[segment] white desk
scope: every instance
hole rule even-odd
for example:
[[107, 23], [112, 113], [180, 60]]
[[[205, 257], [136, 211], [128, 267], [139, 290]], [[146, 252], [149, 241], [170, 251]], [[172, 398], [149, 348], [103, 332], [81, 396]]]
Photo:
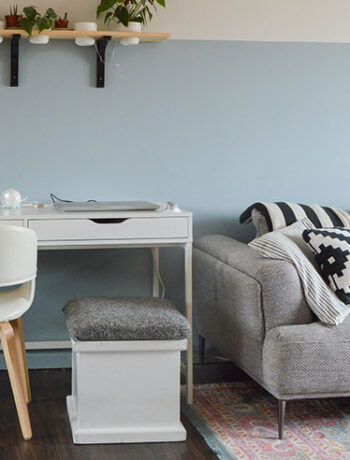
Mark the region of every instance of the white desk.
[[[120, 248], [151, 248], [153, 253], [153, 296], [159, 296], [159, 282], [157, 274], [159, 267], [159, 248], [164, 247], [178, 246], [184, 249], [185, 294], [186, 312], [187, 318], [192, 326], [192, 213], [188, 212], [175, 213], [167, 211], [163, 212], [132, 212], [66, 213], [57, 211], [53, 206], [49, 205], [42, 208], [32, 208], [26, 207], [16, 210], [0, 209], [0, 224], [17, 225], [33, 229], [37, 233], [39, 250], [46, 250]], [[192, 337], [188, 344], [186, 372], [187, 394], [187, 401], [190, 405], [193, 400], [193, 378]], [[59, 342], [31, 342], [26, 344], [27, 349], [45, 349], [70, 348], [70, 342]]]

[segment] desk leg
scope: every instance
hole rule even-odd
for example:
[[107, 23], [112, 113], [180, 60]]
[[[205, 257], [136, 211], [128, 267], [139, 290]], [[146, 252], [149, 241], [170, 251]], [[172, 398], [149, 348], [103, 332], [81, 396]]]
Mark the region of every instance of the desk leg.
[[153, 249], [152, 247], [153, 268], [153, 297], [159, 297], [159, 280], [158, 276], [159, 272], [159, 249], [158, 247], [154, 247]]
[[[185, 294], [186, 316], [192, 328], [192, 243], [186, 243], [184, 250], [185, 250], [185, 290]], [[188, 341], [187, 358], [186, 375], [186, 379], [187, 403], [192, 405], [193, 401], [193, 340], [191, 335]]]

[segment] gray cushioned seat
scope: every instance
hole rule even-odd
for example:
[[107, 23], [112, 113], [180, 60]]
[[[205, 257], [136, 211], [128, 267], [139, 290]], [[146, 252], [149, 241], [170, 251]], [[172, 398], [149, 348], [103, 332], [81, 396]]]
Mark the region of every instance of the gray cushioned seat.
[[63, 309], [70, 335], [74, 340], [83, 341], [110, 341], [143, 340], [179, 340], [187, 338], [192, 332], [188, 321], [169, 300], [157, 298], [141, 298], [95, 297], [75, 298], [68, 302]]

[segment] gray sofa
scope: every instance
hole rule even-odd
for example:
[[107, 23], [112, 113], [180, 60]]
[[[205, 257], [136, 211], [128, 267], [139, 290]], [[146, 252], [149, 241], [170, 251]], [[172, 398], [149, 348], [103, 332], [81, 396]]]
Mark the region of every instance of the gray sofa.
[[265, 259], [247, 245], [231, 238], [220, 235], [210, 235], [198, 239], [194, 246], [194, 311], [195, 325], [200, 335], [202, 351], [205, 338], [224, 355], [230, 359], [270, 393], [278, 399], [278, 416], [279, 438], [283, 439], [283, 430], [286, 401], [294, 399], [350, 396], [350, 317], [339, 326], [329, 327], [317, 322], [306, 302], [297, 272], [291, 263], [279, 260]]

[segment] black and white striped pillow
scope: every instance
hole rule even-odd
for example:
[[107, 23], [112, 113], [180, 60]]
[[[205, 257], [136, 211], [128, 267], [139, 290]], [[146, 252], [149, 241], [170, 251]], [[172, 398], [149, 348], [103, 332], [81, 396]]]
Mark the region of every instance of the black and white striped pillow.
[[350, 227], [350, 215], [345, 211], [328, 206], [310, 205], [282, 202], [271, 203], [261, 202], [253, 204], [242, 213], [240, 217], [240, 222], [244, 224], [252, 221], [252, 212], [257, 211], [265, 218], [267, 227], [271, 231], [283, 228], [292, 224], [297, 221], [308, 218], [316, 228], [338, 227]]
[[302, 235], [304, 240], [315, 255], [315, 259], [321, 271], [323, 279], [332, 289], [341, 301], [348, 305], [350, 302], [350, 229], [344, 228], [335, 228], [333, 229], [312, 229], [303, 231]]

